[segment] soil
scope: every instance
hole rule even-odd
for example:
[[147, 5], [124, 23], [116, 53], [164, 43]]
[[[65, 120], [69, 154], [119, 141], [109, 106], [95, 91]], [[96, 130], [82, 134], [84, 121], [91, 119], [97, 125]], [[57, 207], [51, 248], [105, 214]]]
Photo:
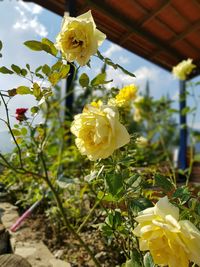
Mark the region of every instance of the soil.
[[[80, 246], [78, 241], [73, 239], [75, 238], [65, 230], [59, 231], [53, 227], [45, 216], [46, 215], [36, 214], [38, 215], [33, 215], [27, 219], [24, 226], [27, 225], [33, 230], [31, 231], [23, 231], [22, 236], [22, 240], [42, 240], [56, 257], [62, 260], [64, 260], [70, 263], [72, 267], [93, 267], [94, 265], [87, 252]], [[80, 234], [82, 239], [83, 239], [94, 253], [94, 254], [101, 264], [102, 267], [109, 267], [120, 266], [125, 260], [124, 256], [120, 254], [119, 248], [108, 245], [106, 241], [100, 234], [96, 229], [91, 228], [86, 230]]]

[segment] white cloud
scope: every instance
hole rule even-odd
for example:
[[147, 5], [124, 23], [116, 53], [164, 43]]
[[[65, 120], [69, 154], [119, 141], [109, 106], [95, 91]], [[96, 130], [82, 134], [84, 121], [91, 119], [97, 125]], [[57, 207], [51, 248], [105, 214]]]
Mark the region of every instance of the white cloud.
[[16, 9], [19, 13], [19, 17], [16, 21], [13, 26], [14, 29], [19, 30], [24, 30], [29, 31], [31, 30], [36, 34], [42, 37], [46, 37], [48, 34], [47, 28], [40, 22], [37, 15], [41, 13], [42, 11], [42, 7], [38, 6], [39, 5], [33, 4], [32, 5], [22, 2], [24, 1], [19, 1], [18, 5], [15, 7]]
[[126, 64], [130, 63], [130, 62], [129, 58], [122, 55], [123, 56], [119, 56], [119, 63], [122, 64]]
[[33, 14], [39, 14], [41, 13], [43, 8], [40, 6], [36, 4], [33, 4], [31, 7], [31, 5], [26, 3], [23, 1], [19, 1], [18, 4], [18, 6]]
[[108, 84], [107, 87], [110, 88], [114, 86], [115, 87], [122, 87], [124, 86], [135, 82], [135, 78], [125, 74], [120, 70], [118, 69], [116, 70], [109, 66], [107, 69], [107, 79], [110, 80], [111, 80], [112, 78], [113, 82]]
[[109, 48], [104, 52], [102, 53], [104, 57], [106, 57], [110, 58], [114, 53], [122, 51], [122, 48], [119, 46], [115, 44], [111, 43]]

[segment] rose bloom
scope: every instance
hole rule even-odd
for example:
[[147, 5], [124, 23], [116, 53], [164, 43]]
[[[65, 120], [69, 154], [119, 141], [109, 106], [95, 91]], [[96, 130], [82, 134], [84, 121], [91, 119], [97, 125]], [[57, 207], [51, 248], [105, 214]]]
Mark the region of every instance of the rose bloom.
[[27, 113], [28, 108], [17, 108], [15, 114], [15, 118], [19, 121], [23, 121], [27, 119], [25, 115], [26, 111]]
[[149, 250], [153, 258], [155, 264], [158, 264], [159, 266], [180, 267], [189, 267], [189, 261], [196, 263], [200, 266], [200, 232], [190, 221], [184, 220], [179, 220], [179, 209], [170, 203], [167, 197], [165, 197], [160, 199], [154, 207], [148, 208], [141, 212], [140, 212], [138, 217], [136, 217], [136, 221], [139, 223], [137, 227], [133, 231], [135, 235], [139, 237], [139, 243], [141, 251], [145, 251]]
[[192, 59], [186, 59], [188, 60], [184, 60], [177, 65], [178, 66], [173, 67], [172, 72], [175, 77], [181, 80], [186, 80], [187, 76], [191, 73], [194, 68], [196, 68], [196, 65], [192, 64]]
[[97, 29], [90, 10], [84, 14], [81, 15], [76, 18], [65, 15], [63, 20], [61, 32], [58, 35], [56, 39], [56, 47], [65, 55], [67, 60], [71, 62], [76, 60], [80, 66], [86, 65], [90, 58], [90, 56], [96, 53], [98, 48], [102, 43], [107, 36]]
[[73, 122], [72, 121], [71, 131], [76, 137], [75, 141], [78, 148], [82, 154], [87, 156], [90, 160], [104, 159], [108, 157], [117, 149], [125, 145], [130, 141], [130, 137], [126, 129], [119, 121], [119, 116], [118, 112], [116, 108], [100, 104], [95, 105], [93, 101], [92, 105], [88, 105], [84, 108], [83, 113], [76, 115]]
[[128, 106], [132, 100], [136, 99], [138, 89], [135, 85], [131, 84], [131, 85], [126, 86], [122, 88], [118, 94], [116, 95], [115, 100], [117, 106], [121, 107]]

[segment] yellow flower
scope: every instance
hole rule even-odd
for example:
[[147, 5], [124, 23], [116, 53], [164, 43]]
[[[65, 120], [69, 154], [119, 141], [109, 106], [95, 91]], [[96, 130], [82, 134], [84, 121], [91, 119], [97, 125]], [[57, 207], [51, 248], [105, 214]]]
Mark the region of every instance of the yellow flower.
[[96, 53], [98, 48], [102, 43], [107, 36], [97, 29], [90, 10], [84, 14], [81, 15], [76, 18], [65, 15], [63, 20], [61, 32], [58, 35], [56, 39], [56, 47], [65, 55], [67, 60], [71, 62], [76, 60], [80, 66], [86, 65], [90, 58], [90, 56]]
[[132, 84], [130, 85], [123, 87], [115, 98], [116, 105], [120, 107], [128, 106], [132, 100], [134, 100], [136, 97], [138, 89], [135, 85]]
[[178, 66], [173, 67], [172, 72], [175, 77], [181, 80], [186, 80], [187, 76], [191, 73], [194, 68], [196, 68], [196, 65], [192, 64], [192, 59], [186, 59], [188, 60], [184, 60], [177, 65]]
[[119, 116], [118, 112], [116, 108], [104, 105], [94, 105], [94, 102], [92, 105], [88, 105], [84, 108], [83, 113], [76, 115], [73, 122], [72, 121], [71, 131], [76, 137], [75, 142], [82, 155], [86, 155], [91, 160], [103, 159], [108, 157], [117, 149], [125, 145], [130, 141], [130, 137], [126, 129], [119, 121]]
[[154, 207], [145, 209], [144, 211], [140, 212], [138, 217], [136, 217], [136, 221], [139, 223], [137, 227], [133, 231], [135, 235], [139, 237], [139, 243], [141, 251], [145, 251], [149, 250], [153, 258], [155, 264], [158, 264], [159, 266], [180, 267], [189, 267], [189, 261], [196, 263], [200, 266], [200, 232], [190, 221], [184, 220], [179, 220], [179, 209], [170, 203], [167, 197], [165, 197], [160, 199]]

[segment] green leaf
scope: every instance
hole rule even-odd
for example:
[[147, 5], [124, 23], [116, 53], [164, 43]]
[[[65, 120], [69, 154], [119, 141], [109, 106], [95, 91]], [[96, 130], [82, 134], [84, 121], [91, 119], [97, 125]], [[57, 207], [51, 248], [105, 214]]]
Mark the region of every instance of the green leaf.
[[26, 136], [28, 132], [27, 128], [23, 127], [22, 129], [21, 127], [21, 134], [25, 136], [25, 134]]
[[135, 75], [124, 68], [118, 64], [113, 63], [111, 60], [112, 59], [106, 58], [104, 58], [102, 54], [98, 51], [97, 50], [97, 55], [99, 58], [101, 60], [108, 65], [114, 68], [115, 69], [119, 68], [123, 72], [127, 75], [132, 76], [130, 77], [135, 77]]
[[122, 176], [119, 174], [114, 173], [114, 174], [111, 173], [106, 175], [106, 181], [108, 188], [109, 193], [110, 193], [114, 196], [120, 193], [123, 188], [123, 183]]
[[174, 187], [170, 180], [169, 179], [169, 178], [160, 174], [155, 174], [154, 178], [155, 180], [155, 185], [160, 187], [166, 191], [171, 191]]
[[39, 110], [40, 109], [36, 106], [34, 106], [30, 109], [33, 114], [37, 113]]
[[56, 71], [55, 70], [57, 71], [60, 70], [61, 66], [63, 65], [62, 61], [58, 61], [51, 67], [52, 71]]
[[63, 65], [61, 68], [60, 73], [59, 71], [60, 77], [60, 79], [66, 78], [67, 74], [68, 74], [70, 69], [70, 65]]
[[104, 72], [105, 73], [101, 73], [96, 76], [91, 82], [92, 87], [93, 86], [96, 86], [102, 84], [106, 83], [105, 82], [106, 77], [106, 73]]
[[8, 91], [8, 95], [11, 97], [15, 96], [16, 94], [17, 96], [17, 92], [16, 88], [14, 88], [9, 90]]
[[141, 267], [140, 255], [138, 251], [135, 249], [134, 248], [131, 254], [131, 259], [127, 261], [126, 260], [125, 267]]
[[0, 73], [7, 74], [12, 74], [15, 73], [4, 66], [2, 67], [0, 67]]
[[28, 47], [30, 49], [34, 51], [42, 51], [43, 49], [42, 43], [38, 41], [32, 40], [24, 42], [24, 45]]
[[30, 65], [28, 64], [26, 64], [26, 68], [30, 71]]
[[82, 73], [79, 79], [79, 82], [82, 87], [87, 87], [89, 83], [89, 78], [87, 74], [86, 73]]
[[27, 70], [25, 69], [21, 69], [21, 75], [25, 77], [27, 74]]
[[21, 68], [19, 66], [12, 64], [11, 67], [14, 72], [18, 74], [21, 74]]
[[33, 95], [37, 98], [41, 95], [41, 91], [40, 87], [37, 83], [33, 83]]
[[24, 86], [20, 86], [16, 89], [17, 93], [18, 94], [22, 95], [27, 94], [32, 94], [32, 92], [29, 87]]
[[3, 44], [1, 40], [0, 43], [0, 52], [2, 50]]
[[50, 67], [46, 64], [42, 67], [42, 72], [46, 75], [48, 76], [51, 71]]
[[20, 136], [21, 134], [20, 130], [14, 129], [12, 129], [12, 132], [14, 136]]
[[153, 259], [150, 253], [148, 252], [147, 252], [144, 257], [144, 267], [155, 267], [155, 265], [153, 261]]
[[53, 86], [57, 84], [57, 83], [60, 79], [60, 77], [59, 73], [52, 73], [48, 78], [51, 83]]
[[54, 56], [56, 56], [58, 52], [58, 51], [55, 46], [53, 42], [52, 42], [48, 39], [47, 38], [43, 38], [42, 41], [43, 44], [47, 45], [50, 49], [49, 51], [44, 50], [47, 52], [53, 55]]
[[145, 209], [153, 206], [152, 202], [149, 199], [145, 198], [135, 198], [137, 199], [133, 199], [130, 203], [130, 206], [131, 208], [136, 214], [141, 211]]
[[178, 188], [176, 188], [178, 189], [174, 192], [173, 197], [179, 198], [181, 200], [182, 204], [184, 204], [190, 199], [191, 195], [191, 193], [190, 193], [188, 188], [184, 186]]

